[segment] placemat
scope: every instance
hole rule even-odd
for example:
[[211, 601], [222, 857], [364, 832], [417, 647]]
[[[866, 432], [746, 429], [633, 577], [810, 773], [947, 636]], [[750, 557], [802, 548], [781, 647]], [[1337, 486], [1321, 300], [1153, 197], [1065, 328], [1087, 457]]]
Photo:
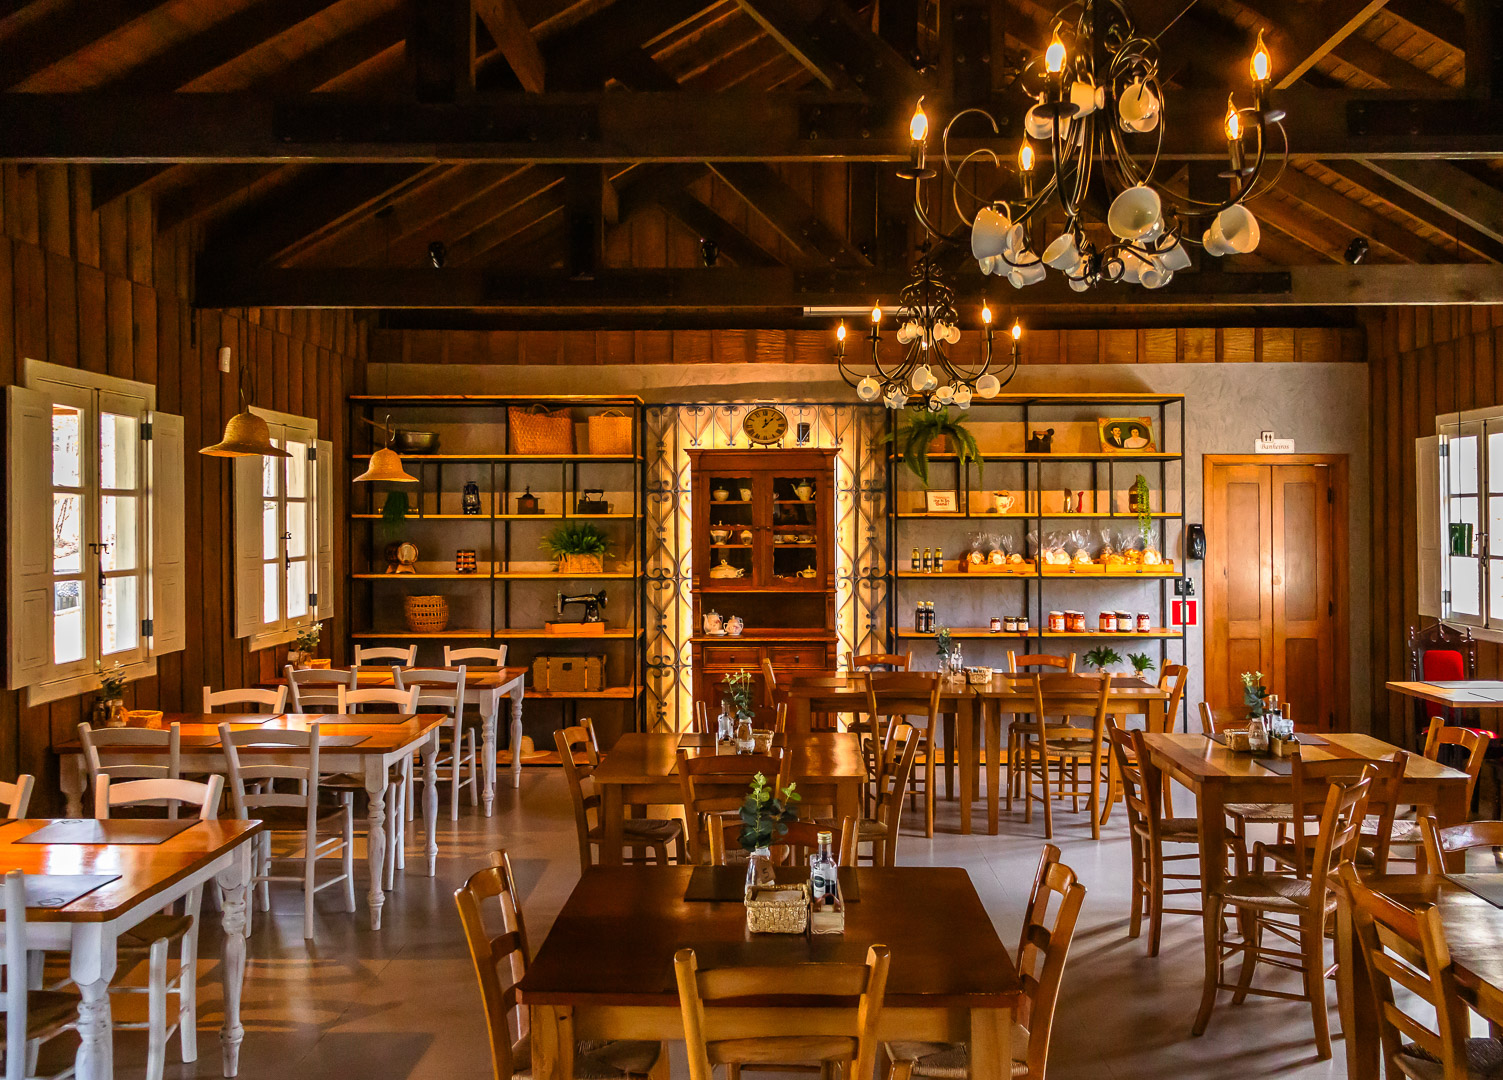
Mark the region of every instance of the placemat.
[[1329, 742], [1322, 737], [1314, 734], [1304, 733], [1296, 733], [1295, 737], [1296, 741], [1302, 745], [1313, 746], [1323, 746], [1330, 745]]
[[[366, 741], [372, 736], [366, 735], [320, 735], [319, 744], [321, 749], [354, 746]], [[240, 744], [240, 749], [253, 748], [276, 748], [290, 750], [296, 752], [299, 748], [272, 742], [258, 743], [253, 741]]]
[[[742, 902], [744, 898], [746, 875], [745, 864], [721, 866], [698, 866], [694, 868], [684, 895], [684, 901]], [[854, 867], [840, 867], [839, 874], [842, 896], [846, 902], [860, 901], [859, 880]], [[776, 882], [780, 884], [793, 884], [810, 880], [807, 866], [781, 866], [773, 868]]]
[[92, 845], [99, 844], [156, 845], [174, 837], [197, 823], [197, 817], [173, 819], [62, 819], [53, 821], [39, 829], [20, 838], [16, 843], [29, 844]]
[[1289, 758], [1267, 757], [1254, 757], [1254, 762], [1270, 772], [1285, 776], [1292, 775], [1293, 760]]
[[1473, 893], [1496, 907], [1503, 908], [1503, 874], [1493, 873], [1480, 873], [1478, 874], [1451, 874], [1446, 876], [1449, 880]]
[[1427, 685], [1448, 689], [1498, 690], [1503, 690], [1503, 680], [1477, 680], [1425, 680]]
[[68, 875], [64, 874], [26, 874], [25, 879], [26, 907], [31, 908], [58, 909], [70, 904], [98, 888], [119, 879], [120, 875], [91, 874]]

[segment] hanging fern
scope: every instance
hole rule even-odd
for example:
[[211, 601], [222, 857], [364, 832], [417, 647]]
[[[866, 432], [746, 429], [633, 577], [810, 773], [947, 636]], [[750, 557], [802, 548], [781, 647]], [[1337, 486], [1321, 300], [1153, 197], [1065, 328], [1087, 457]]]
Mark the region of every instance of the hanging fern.
[[983, 478], [983, 463], [974, 437], [959, 418], [952, 417], [948, 409], [933, 412], [925, 409], [909, 410], [909, 421], [906, 426], [887, 433], [882, 441], [895, 447], [903, 462], [925, 486], [929, 487], [929, 448], [936, 438], [946, 438], [962, 465], [976, 465], [978, 482]]

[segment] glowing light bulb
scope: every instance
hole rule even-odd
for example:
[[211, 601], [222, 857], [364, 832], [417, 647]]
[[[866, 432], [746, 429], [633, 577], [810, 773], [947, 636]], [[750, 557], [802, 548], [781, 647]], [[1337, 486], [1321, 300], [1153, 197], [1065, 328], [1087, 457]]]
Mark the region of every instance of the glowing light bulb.
[[846, 329], [842, 320], [838, 325], [836, 335], [837, 341], [843, 343], [846, 337]]
[[1010, 331], [1012, 337], [1016, 342], [1020, 339], [1022, 332], [1021, 323], [1015, 320], [1015, 321]]
[[1271, 69], [1271, 57], [1265, 44], [1263, 31], [1261, 29], [1256, 40], [1255, 49], [1250, 62], [1250, 72], [1254, 83], [1263, 83], [1269, 80]]
[[1019, 155], [1019, 166], [1024, 173], [1028, 173], [1032, 171], [1035, 163], [1035, 154], [1030, 144], [1025, 141], [1020, 148]]
[[1239, 113], [1230, 95], [1228, 101], [1228, 109], [1225, 121], [1225, 130], [1229, 140], [1236, 141], [1242, 137], [1242, 127]]
[[984, 302], [981, 314], [982, 314], [983, 323], [989, 326], [992, 322], [992, 313], [988, 305]]
[[880, 306], [874, 306], [871, 313], [871, 320], [874, 325], [880, 323], [882, 316]]
[[922, 142], [927, 138], [928, 123], [926, 115], [922, 108], [922, 99], [921, 97], [910, 122], [910, 138], [916, 142]]
[[1045, 52], [1045, 62], [1046, 70], [1051, 74], [1059, 74], [1063, 69], [1066, 56], [1066, 50], [1056, 31], [1050, 44]]

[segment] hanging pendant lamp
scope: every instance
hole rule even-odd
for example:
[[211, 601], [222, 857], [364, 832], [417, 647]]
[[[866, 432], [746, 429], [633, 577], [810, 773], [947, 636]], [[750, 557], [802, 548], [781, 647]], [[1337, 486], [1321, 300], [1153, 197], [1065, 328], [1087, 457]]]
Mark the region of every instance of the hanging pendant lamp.
[[275, 458], [290, 458], [290, 454], [272, 443], [267, 422], [247, 408], [228, 419], [221, 442], [200, 449], [200, 453], [207, 456], [231, 458], [249, 456], [259, 456]]
[[393, 432], [388, 414], [386, 427], [387, 435], [387, 445], [376, 450], [370, 457], [367, 470], [353, 479], [356, 483], [367, 482], [419, 483], [419, 479], [406, 472], [400, 455], [390, 448]]

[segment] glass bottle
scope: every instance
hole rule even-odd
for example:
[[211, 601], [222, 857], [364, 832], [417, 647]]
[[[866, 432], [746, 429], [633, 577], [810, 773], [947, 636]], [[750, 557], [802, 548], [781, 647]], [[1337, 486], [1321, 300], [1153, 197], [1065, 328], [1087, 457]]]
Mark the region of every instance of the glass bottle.
[[918, 547], [912, 548], [911, 563], [911, 572], [920, 572], [922, 567], [921, 559]]
[[754, 889], [774, 885], [776, 881], [769, 847], [761, 847], [754, 850], [748, 855], [744, 895], [751, 896]]
[[818, 851], [809, 857], [811, 906], [810, 929], [812, 934], [842, 934], [844, 927], [844, 904], [839, 882], [838, 865], [833, 848], [833, 833], [821, 830], [817, 835]]
[[734, 720], [726, 703], [722, 701], [722, 707], [717, 719], [717, 743], [727, 743], [732, 741], [734, 737]]
[[924, 632], [925, 618], [924, 605], [922, 601], [917, 601], [914, 616], [914, 631], [920, 633]]
[[1251, 718], [1248, 729], [1249, 749], [1255, 752], [1266, 752], [1269, 748], [1269, 728], [1267, 724], [1267, 714]]
[[942, 551], [939, 547], [935, 547], [933, 554], [933, 572], [938, 573], [942, 573], [944, 568]]
[[735, 737], [736, 753], [741, 754], [752, 754], [755, 749], [755, 738], [752, 732], [751, 721], [749, 717], [743, 716], [738, 719], [735, 730]]
[[922, 572], [929, 573], [932, 571], [932, 558], [930, 549], [926, 547], [923, 552], [922, 559]]

